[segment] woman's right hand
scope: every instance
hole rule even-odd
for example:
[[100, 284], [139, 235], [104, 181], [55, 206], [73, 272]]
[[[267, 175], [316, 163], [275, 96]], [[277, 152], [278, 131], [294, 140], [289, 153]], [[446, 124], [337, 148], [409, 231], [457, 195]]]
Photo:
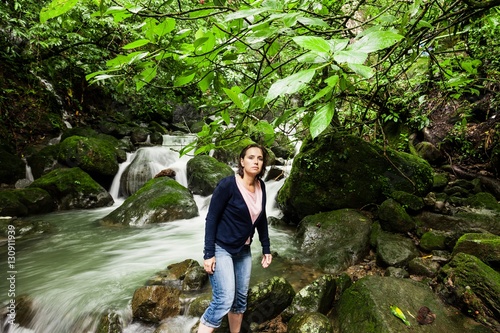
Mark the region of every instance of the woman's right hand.
[[207, 259], [204, 260], [204, 268], [207, 273], [211, 275], [212, 274], [214, 273], [215, 267], [215, 255], [214, 257]]

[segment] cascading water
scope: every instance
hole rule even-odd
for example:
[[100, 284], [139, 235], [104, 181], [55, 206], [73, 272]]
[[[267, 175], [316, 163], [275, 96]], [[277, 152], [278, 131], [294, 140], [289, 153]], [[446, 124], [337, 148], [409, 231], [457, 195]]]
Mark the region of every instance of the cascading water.
[[[94, 332], [100, 316], [108, 311], [118, 313], [124, 321], [124, 333], [152, 333], [154, 328], [137, 322], [131, 323], [131, 311], [130, 304], [134, 291], [145, 283], [155, 272], [165, 269], [168, 265], [192, 258], [202, 262], [205, 217], [210, 197], [195, 196], [199, 211], [199, 217], [143, 227], [113, 228], [100, 226], [97, 221], [118, 207], [124, 200], [119, 198], [117, 189], [121, 173], [136, 156], [134, 152], [121, 166], [110, 190], [115, 200], [115, 206], [97, 209], [64, 211], [33, 217], [29, 219], [50, 222], [57, 230], [52, 234], [35, 241], [17, 242], [16, 247], [16, 296], [26, 295], [33, 300], [32, 307], [34, 311], [29, 328], [4, 325], [0, 326], [0, 332], [11, 333], [45, 333]], [[169, 150], [167, 146], [144, 148], [156, 152], [147, 155], [150, 159], [154, 156], [162, 157], [165, 164], [160, 164], [161, 168], [174, 168], [182, 185], [187, 186], [186, 169], [187, 157], [165, 160], [161, 153]], [[291, 233], [270, 227], [272, 250], [281, 253], [296, 252]], [[254, 259], [254, 272], [252, 277], [253, 281], [280, 274], [279, 267], [263, 270], [259, 264], [260, 244], [257, 238], [253, 245]], [[168, 320], [170, 332], [188, 333], [198, 318], [179, 316]], [[266, 187], [268, 194], [267, 215], [279, 217], [280, 213], [273, 202], [283, 180], [266, 182]], [[7, 294], [2, 292], [0, 300], [5, 305], [9, 300]], [[7, 261], [2, 255], [1, 268], [6, 273]], [[2, 291], [7, 290], [5, 286], [6, 278], [2, 278]]]

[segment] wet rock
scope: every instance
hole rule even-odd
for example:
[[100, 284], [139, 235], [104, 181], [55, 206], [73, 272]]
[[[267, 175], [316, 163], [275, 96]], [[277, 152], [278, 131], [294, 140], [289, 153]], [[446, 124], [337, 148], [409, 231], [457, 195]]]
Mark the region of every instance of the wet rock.
[[403, 269], [405, 268], [393, 267], [392, 266], [387, 268], [384, 274], [384, 276], [399, 278], [408, 278], [410, 275], [407, 270]]
[[55, 201], [59, 210], [80, 209], [96, 208], [109, 206], [113, 204], [113, 199], [106, 189], [92, 179], [89, 175], [79, 168], [76, 167], [68, 169], [56, 169], [35, 180], [28, 188], [40, 188], [48, 192]]
[[247, 310], [244, 315], [243, 323], [242, 327], [248, 328], [252, 322], [259, 324], [276, 317], [290, 305], [295, 295], [295, 291], [288, 281], [287, 281], [282, 277], [274, 277], [250, 288], [248, 296], [248, 303]]
[[137, 289], [134, 293], [132, 300], [132, 308], [133, 318], [148, 323], [158, 323], [166, 318], [179, 315], [181, 313], [180, 296], [180, 291], [176, 288], [165, 286], [153, 285], [155, 286], [144, 286]]
[[[455, 309], [447, 307], [435, 293], [425, 284], [408, 279], [403, 279], [390, 277], [368, 276], [356, 282], [342, 294], [337, 306], [337, 313], [334, 320], [340, 332], [345, 333], [371, 332], [376, 333], [399, 333], [414, 329], [419, 332], [434, 333], [432, 332], [449, 333], [462, 332], [476, 329], [480, 332], [488, 332], [488, 330], [482, 331], [480, 324], [468, 320], [465, 316], [456, 313]], [[419, 325], [416, 319], [419, 309], [423, 306], [429, 307], [436, 316], [435, 321], [430, 325]], [[410, 329], [398, 318], [391, 313], [390, 308], [391, 304], [399, 307], [405, 315], [411, 326]]]
[[427, 257], [418, 257], [411, 260], [408, 264], [408, 270], [410, 274], [432, 278], [436, 276], [441, 266], [440, 266], [438, 262], [432, 260], [432, 256]]
[[415, 228], [415, 223], [403, 207], [398, 202], [393, 199], [386, 199], [380, 206], [378, 210], [378, 215], [380, 219], [380, 225], [384, 231], [405, 233], [411, 231]]
[[287, 219], [296, 224], [306, 216], [322, 212], [346, 208], [360, 208], [383, 202], [387, 197], [386, 193], [396, 191], [403, 191], [420, 195], [425, 195], [431, 188], [433, 180], [433, 174], [432, 169], [426, 161], [413, 155], [387, 150], [369, 143], [358, 137], [330, 133], [321, 136], [302, 145], [300, 153], [295, 156], [292, 169], [284, 184], [278, 194], [277, 201]]
[[324, 314], [327, 314], [331, 307], [335, 298], [336, 290], [336, 278], [332, 275], [328, 274], [320, 277], [296, 293], [291, 304], [282, 314], [282, 318], [286, 321], [290, 320], [295, 315], [302, 312], [316, 312]]
[[216, 186], [221, 179], [228, 176], [234, 175], [235, 173], [232, 168], [225, 163], [220, 162], [208, 155], [198, 155], [187, 161], [187, 169], [188, 187], [192, 192], [194, 194], [205, 196], [212, 194]]
[[500, 236], [488, 233], [471, 233], [469, 234], [465, 234], [457, 241], [452, 254], [455, 255], [461, 252], [472, 255], [494, 268], [500, 268]]
[[174, 180], [168, 177], [153, 178], [145, 184], [141, 189], [128, 198], [116, 209], [99, 221], [103, 225], [127, 225], [142, 226], [146, 224], [152, 224], [192, 218], [198, 215], [198, 209], [195, 200], [189, 190]]
[[441, 284], [438, 293], [451, 302], [462, 308], [463, 312], [471, 315], [480, 322], [487, 323], [495, 327], [500, 327], [498, 320], [500, 317], [500, 284], [500, 273], [491, 268], [475, 256], [464, 253], [457, 253], [449, 263], [442, 268], [438, 276], [438, 280]]
[[302, 312], [297, 314], [292, 318], [288, 324], [287, 332], [292, 333], [329, 333], [333, 332], [333, 327], [328, 318], [323, 314], [316, 312]]
[[118, 313], [110, 311], [101, 316], [97, 328], [95, 332], [98, 333], [122, 333], [123, 329], [123, 325], [121, 316]]
[[297, 236], [301, 244], [301, 249], [305, 256], [318, 263], [321, 268], [332, 274], [339, 273], [346, 268], [365, 257], [369, 252], [369, 243], [372, 220], [359, 212], [350, 208], [333, 211], [307, 216], [302, 220], [298, 228]]
[[398, 234], [394, 234], [383, 232], [381, 232], [378, 237], [377, 242], [377, 264], [384, 267], [390, 266], [399, 267], [403, 267], [407, 265], [409, 261], [418, 256], [419, 252], [411, 239]]

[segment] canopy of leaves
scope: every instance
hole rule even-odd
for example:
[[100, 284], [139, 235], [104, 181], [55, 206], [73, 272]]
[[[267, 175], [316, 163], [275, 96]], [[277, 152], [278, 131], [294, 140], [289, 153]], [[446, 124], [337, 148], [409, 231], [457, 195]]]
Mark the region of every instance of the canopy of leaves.
[[488, 79], [480, 72], [489, 50], [476, 46], [496, 43], [499, 1], [393, 0], [324, 0], [320, 1], [304, 0], [263, 0], [245, 2], [237, 0], [200, 0], [196, 2], [172, 1], [97, 0], [92, 3], [80, 0], [53, 0], [40, 11], [40, 21], [50, 25], [52, 21], [66, 22], [77, 8], [88, 7], [89, 22], [111, 25], [113, 51], [103, 56], [98, 68], [89, 68], [87, 79], [94, 83], [108, 81], [120, 88], [131, 84], [138, 92], [155, 84], [167, 88], [198, 88], [211, 120], [198, 135], [199, 143], [207, 145], [197, 151], [202, 152], [213, 146], [214, 138], [224, 133], [227, 139], [227, 129], [258, 128], [265, 132], [266, 143], [273, 141], [273, 133], [278, 130], [315, 137], [331, 127], [370, 136], [377, 136], [377, 126], [387, 121], [402, 122], [420, 129], [428, 123], [426, 111], [418, 107], [425, 100], [427, 90], [437, 86], [448, 93], [448, 98], [479, 94]]

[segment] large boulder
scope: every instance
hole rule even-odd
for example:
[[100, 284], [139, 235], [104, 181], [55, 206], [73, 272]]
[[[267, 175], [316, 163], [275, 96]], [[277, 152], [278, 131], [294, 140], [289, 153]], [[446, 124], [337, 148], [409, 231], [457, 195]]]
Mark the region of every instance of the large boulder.
[[413, 218], [422, 230], [430, 230], [430, 229], [446, 231], [453, 231], [458, 236], [457, 239], [462, 235], [466, 233], [479, 232], [489, 232], [496, 235], [500, 235], [500, 213], [496, 213], [493, 211], [486, 211], [473, 210], [469, 211], [461, 211], [453, 215], [446, 215], [424, 211]]
[[244, 315], [242, 327], [244, 331], [249, 328], [251, 323], [259, 324], [276, 317], [290, 305], [295, 295], [295, 291], [289, 282], [282, 277], [275, 276], [254, 286], [249, 289], [247, 310]]
[[[447, 307], [433, 291], [426, 284], [407, 279], [388, 277], [373, 276], [362, 277], [342, 294], [337, 305], [337, 317], [338, 331], [344, 333], [357, 333], [361, 332], [382, 333], [399, 333], [414, 330], [420, 332], [430, 332], [450, 333], [470, 331], [479, 332], [490, 332], [486, 328], [484, 331], [479, 324], [469, 320], [462, 315], [456, 313], [455, 309]], [[419, 314], [424, 306], [434, 315], [428, 317], [430, 323], [419, 324], [420, 318]], [[396, 306], [402, 311], [409, 323], [409, 327], [391, 312], [390, 306]]]
[[178, 220], [189, 219], [198, 216], [198, 209], [195, 200], [189, 190], [174, 180], [168, 177], [162, 177], [149, 180], [143, 187], [125, 200], [119, 207], [106, 216], [101, 219], [101, 224], [108, 225], [130, 225], [141, 226], [147, 224], [151, 224]]
[[335, 299], [336, 289], [336, 281], [335, 276], [329, 274], [321, 276], [311, 283], [300, 290], [294, 297], [292, 303], [282, 314], [282, 318], [287, 321], [299, 313], [320, 313], [326, 315], [331, 308]]
[[187, 161], [187, 173], [188, 187], [194, 195], [195, 194], [205, 196], [212, 194], [218, 182], [223, 178], [235, 174], [232, 168], [228, 164], [217, 161], [215, 158], [207, 155], [198, 155]]
[[500, 317], [500, 273], [487, 265], [475, 256], [464, 253], [457, 253], [449, 263], [442, 268], [438, 276], [441, 289], [439, 293], [446, 299], [461, 307], [464, 313], [470, 314], [480, 322], [488, 323], [494, 327], [500, 328], [500, 323], [497, 321]]
[[500, 236], [488, 233], [472, 233], [466, 234], [459, 238], [453, 250], [453, 255], [461, 252], [473, 255], [481, 260], [493, 268], [500, 268]]
[[61, 163], [70, 167], [78, 167], [89, 174], [95, 180], [104, 187], [109, 188], [119, 168], [118, 145], [118, 140], [108, 136], [105, 138], [75, 136], [71, 136], [62, 141], [59, 146], [58, 161]]
[[68, 169], [56, 169], [35, 180], [28, 188], [40, 188], [48, 192], [55, 201], [59, 210], [82, 209], [104, 207], [109, 206], [113, 204], [113, 199], [109, 193], [99, 184], [93, 180], [90, 176], [79, 168], [77, 167]]
[[40, 188], [25, 188], [23, 189], [16, 189], [0, 191], [0, 216], [17, 216], [17, 217], [35, 214], [42, 214], [52, 212], [56, 207], [55, 202], [48, 192]]
[[362, 214], [358, 211], [351, 209], [341, 209], [338, 210], [307, 216], [300, 222], [297, 233], [299, 240], [301, 250], [306, 259], [311, 260], [318, 264], [324, 270], [334, 274], [339, 273], [345, 269], [366, 256], [369, 252], [369, 243], [372, 223], [371, 219]]
[[315, 214], [322, 211], [329, 211], [344, 208], [361, 208], [371, 204], [380, 204], [392, 191], [404, 191], [421, 196], [425, 195], [433, 185], [433, 175], [431, 166], [424, 160], [412, 155], [378, 147], [354, 136], [338, 134], [327, 134], [304, 143], [299, 154], [295, 157], [291, 171], [283, 186], [279, 191], [277, 200], [286, 218], [293, 223], [297, 223], [306, 216]]

